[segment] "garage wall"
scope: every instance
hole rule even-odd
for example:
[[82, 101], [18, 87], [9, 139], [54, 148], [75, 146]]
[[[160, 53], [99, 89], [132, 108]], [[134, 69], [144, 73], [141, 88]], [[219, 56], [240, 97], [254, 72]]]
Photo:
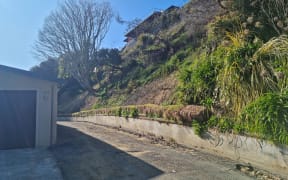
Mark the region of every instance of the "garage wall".
[[0, 90], [37, 90], [36, 115], [36, 132], [35, 147], [45, 147], [55, 143], [56, 139], [56, 128], [57, 106], [57, 87], [55, 83], [43, 80], [32, 78], [18, 74], [7, 72], [0, 71]]

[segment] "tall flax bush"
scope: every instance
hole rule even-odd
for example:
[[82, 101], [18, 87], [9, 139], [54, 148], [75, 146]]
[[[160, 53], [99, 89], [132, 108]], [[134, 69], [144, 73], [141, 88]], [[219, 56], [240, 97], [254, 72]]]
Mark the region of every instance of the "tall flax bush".
[[278, 77], [278, 84], [281, 91], [286, 90], [288, 87], [288, 37], [287, 35], [283, 35], [276, 38], [274, 38], [269, 41], [262, 46], [262, 47], [258, 49], [254, 56], [254, 58], [257, 62], [257, 59], [262, 59], [266, 60], [269, 64], [274, 69], [274, 73], [276, 73]]
[[[265, 93], [279, 91], [282, 87], [287, 86], [283, 81], [287, 82], [287, 76], [283, 76], [282, 80], [276, 78], [274, 66], [276, 62], [280, 63], [280, 67], [287, 67], [287, 56], [288, 40], [287, 36], [282, 36], [273, 39], [264, 44], [260, 42], [254, 43], [246, 41], [242, 32], [234, 35], [230, 34], [228, 36], [232, 45], [225, 48], [226, 50], [226, 55], [224, 59], [224, 67], [222, 71], [220, 71], [218, 78], [218, 85], [220, 89], [221, 102], [237, 116], [245, 106]], [[279, 81], [283, 82], [281, 86], [279, 85]]]

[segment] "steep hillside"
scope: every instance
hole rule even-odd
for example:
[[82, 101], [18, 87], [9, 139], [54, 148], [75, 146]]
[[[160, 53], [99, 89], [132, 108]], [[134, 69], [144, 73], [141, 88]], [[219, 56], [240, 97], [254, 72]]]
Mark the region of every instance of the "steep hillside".
[[167, 60], [178, 51], [188, 47], [197, 48], [202, 40], [207, 35], [207, 30], [206, 26], [214, 17], [222, 12], [221, 8], [215, 0], [209, 0], [205, 1], [193, 0], [188, 3], [184, 6], [180, 8], [171, 6], [170, 8], [161, 12], [155, 12], [133, 30], [125, 35], [126, 37], [132, 39], [122, 51], [121, 53], [124, 61], [136, 60], [142, 63], [146, 66], [150, 65], [152, 63], [160, 63]]
[[160, 12], [154, 12], [135, 28], [126, 34], [126, 40], [127, 44], [120, 52], [121, 58], [121, 62], [115, 69], [115, 66], [105, 66], [98, 68], [95, 77], [95, 83], [94, 87], [96, 94], [92, 95], [80, 94], [76, 94], [74, 98], [60, 98], [60, 106], [64, 113], [72, 112], [81, 109], [87, 109], [96, 107], [137, 104], [175, 104], [179, 101], [175, 94], [178, 84], [178, 72], [180, 67], [190, 63], [194, 60], [192, 59], [186, 59], [193, 54], [195, 49], [199, 48], [203, 40], [207, 35], [207, 24], [213, 20], [215, 16], [224, 12], [215, 0], [208, 0], [204, 1], [198, 0], [192, 0], [182, 7], [178, 7], [172, 6], [165, 10]]
[[[175, 122], [179, 121], [195, 128], [199, 135], [208, 128], [214, 128], [221, 132], [226, 132], [252, 136], [271, 141], [277, 144], [288, 144], [288, 58], [287, 54], [288, 38], [287, 0], [272, 1], [236, 0], [223, 1], [209, 0], [192, 0], [181, 8], [172, 6], [162, 12], [155, 12], [128, 33], [125, 40], [128, 44], [120, 51], [109, 51], [108, 62], [114, 62], [97, 66], [96, 70], [91, 76], [95, 79], [94, 84], [95, 94], [91, 95], [82, 91], [73, 92], [73, 98], [63, 98], [59, 106], [67, 112], [76, 111], [82, 108], [97, 108], [96, 112], [128, 117], [135, 117], [140, 114], [149, 117], [162, 117]], [[205, 118], [195, 121], [189, 121], [197, 118], [190, 116], [182, 116], [184, 110], [189, 114], [193, 111], [194, 105], [203, 105]], [[73, 110], [63, 106], [73, 106]], [[122, 105], [138, 105], [136, 106], [120, 106]], [[225, 9], [220, 8], [219, 2]], [[65, 90], [62, 95], [69, 93]], [[191, 106], [189, 110], [184, 109]]]

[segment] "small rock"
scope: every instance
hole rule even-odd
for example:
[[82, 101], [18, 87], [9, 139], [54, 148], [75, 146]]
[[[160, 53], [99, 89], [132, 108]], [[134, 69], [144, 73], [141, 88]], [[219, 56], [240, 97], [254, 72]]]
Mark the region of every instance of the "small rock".
[[236, 169], [240, 170], [240, 171], [245, 173], [250, 172], [251, 172], [255, 169], [250, 165], [246, 166], [247, 165], [237, 164], [236, 165]]
[[260, 171], [257, 171], [256, 174], [256, 176], [262, 176], [264, 174]]
[[172, 173], [176, 173], [176, 170], [172, 170]]
[[255, 176], [256, 172], [255, 171], [251, 171], [253, 172], [250, 172], [250, 176]]

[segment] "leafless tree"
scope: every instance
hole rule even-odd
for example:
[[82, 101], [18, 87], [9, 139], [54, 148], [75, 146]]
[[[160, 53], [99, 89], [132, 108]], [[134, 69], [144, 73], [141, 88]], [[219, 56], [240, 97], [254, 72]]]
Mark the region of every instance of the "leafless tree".
[[131, 20], [132, 21], [125, 20], [118, 14], [115, 18], [116, 22], [117, 22], [122, 25], [126, 25], [127, 27], [125, 31], [126, 31], [127, 34], [130, 30], [131, 30], [138, 26], [142, 21], [140, 18], [136, 18]]
[[92, 91], [90, 83], [90, 73], [94, 67], [91, 67], [91, 63], [109, 29], [113, 14], [111, 6], [108, 2], [99, 3], [92, 0], [67, 0], [62, 4], [60, 5], [58, 9], [52, 12], [46, 19], [43, 27], [39, 32], [38, 39], [35, 43], [35, 52], [37, 55], [46, 58], [51, 57], [58, 58], [60, 62], [62, 73], [75, 78], [83, 88]]

